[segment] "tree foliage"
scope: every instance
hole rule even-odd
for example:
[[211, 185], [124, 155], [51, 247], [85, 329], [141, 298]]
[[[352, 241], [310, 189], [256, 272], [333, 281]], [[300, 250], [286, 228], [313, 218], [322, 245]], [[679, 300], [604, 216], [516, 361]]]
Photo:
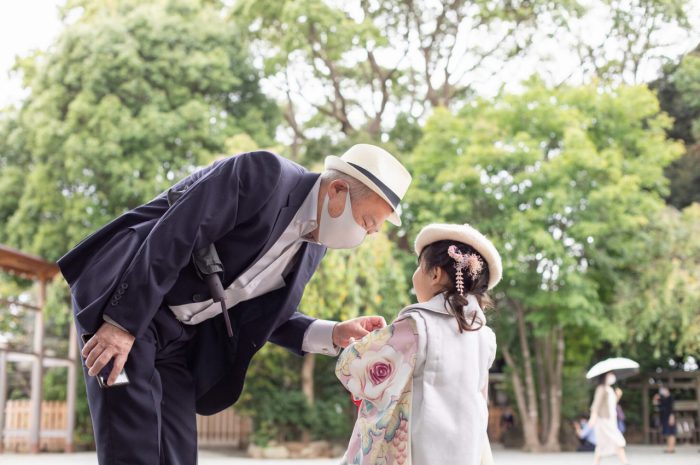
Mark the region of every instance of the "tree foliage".
[[[700, 229], [700, 204], [695, 203], [681, 212], [671, 207], [660, 212], [642, 237], [646, 257], [632, 266], [629, 272], [620, 281], [615, 301], [613, 322], [617, 327], [625, 329], [618, 339], [619, 343], [631, 353], [645, 353], [651, 350], [655, 360], [677, 358], [682, 362], [685, 355], [700, 353], [700, 258], [700, 240], [697, 233]], [[656, 367], [648, 366], [650, 370]]]
[[602, 90], [595, 85], [550, 89], [533, 79], [522, 94], [501, 96], [494, 101], [475, 100], [456, 114], [445, 110], [437, 111], [425, 126], [423, 138], [414, 151], [411, 164], [415, 182], [407, 198], [407, 226], [412, 233], [427, 222], [473, 223], [493, 240], [503, 255], [504, 279], [496, 294], [499, 310], [495, 322], [501, 351], [509, 364], [525, 427], [527, 448], [557, 448], [563, 366], [567, 358], [565, 349], [568, 334], [588, 333], [593, 345], [625, 333], [626, 328], [610, 324], [620, 276], [629, 273], [629, 268], [646, 258], [647, 248], [638, 231], [648, 226], [663, 205], [662, 197], [667, 191], [663, 168], [680, 155], [682, 147], [664, 137], [671, 120], [661, 112], [655, 96], [643, 86]]
[[662, 109], [674, 118], [674, 124], [668, 131], [669, 137], [681, 140], [686, 144], [686, 152], [682, 157], [667, 168], [666, 173], [670, 181], [670, 192], [667, 198], [668, 203], [680, 209], [684, 208], [694, 202], [700, 202], [700, 66], [700, 48], [684, 56], [679, 62], [668, 63], [664, 68], [661, 77], [651, 84], [658, 94]]
[[275, 1], [243, 0], [235, 3], [231, 17], [247, 30], [264, 59], [264, 71], [285, 101], [284, 116], [294, 141], [292, 150], [295, 155], [311, 140], [320, 138], [319, 129], [344, 136], [362, 132], [375, 139], [388, 130], [399, 112], [418, 118], [434, 107], [457, 105], [474, 92], [473, 85], [487, 73], [496, 74], [511, 60], [526, 53], [532, 45], [532, 38], [541, 22], [579, 9], [577, 2], [505, 2], [439, 2], [404, 0], [350, 3], [318, 0], [293, 0]]
[[271, 144], [277, 120], [277, 106], [260, 93], [258, 77], [237, 31], [226, 24], [211, 2], [174, 0], [166, 2], [73, 2], [85, 8], [85, 15], [66, 27], [52, 50], [19, 63], [30, 95], [19, 110], [6, 111], [0, 125], [0, 165], [2, 172], [0, 214], [0, 241], [55, 260], [80, 239], [121, 212], [141, 204], [190, 171], [223, 153], [226, 139], [245, 132], [262, 146]]

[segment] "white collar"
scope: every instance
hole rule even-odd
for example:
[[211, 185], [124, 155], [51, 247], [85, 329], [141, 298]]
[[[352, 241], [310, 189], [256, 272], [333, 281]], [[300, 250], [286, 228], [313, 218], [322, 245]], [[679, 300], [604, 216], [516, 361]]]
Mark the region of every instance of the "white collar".
[[316, 242], [312, 239], [305, 237], [311, 232], [315, 230], [318, 226], [317, 218], [318, 212], [318, 197], [320, 189], [321, 179], [319, 177], [297, 212], [293, 221], [295, 226], [299, 228], [299, 236], [303, 241]]
[[[451, 315], [446, 306], [445, 293], [439, 293], [428, 301], [410, 305], [401, 310], [400, 315], [410, 310], [426, 310], [447, 315]], [[486, 318], [478, 302], [478, 299], [472, 294], [467, 294], [467, 304], [464, 308], [464, 311], [468, 318], [472, 317], [476, 312], [476, 316], [486, 325]]]

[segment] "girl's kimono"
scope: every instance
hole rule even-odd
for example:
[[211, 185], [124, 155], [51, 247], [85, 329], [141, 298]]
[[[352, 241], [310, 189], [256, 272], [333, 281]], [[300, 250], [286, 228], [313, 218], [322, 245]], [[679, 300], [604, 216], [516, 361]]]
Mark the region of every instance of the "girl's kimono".
[[474, 296], [468, 296], [469, 305], [464, 309], [470, 321], [474, 313], [485, 324], [480, 330], [460, 333], [455, 318], [448, 313], [444, 296], [440, 294], [429, 301], [405, 307], [392, 324], [369, 335], [348, 347], [338, 359], [336, 375], [356, 399], [362, 399], [359, 414], [342, 464], [383, 465], [475, 465], [491, 462], [486, 432], [488, 417], [486, 397], [489, 369], [495, 357], [496, 345], [494, 332], [485, 325], [486, 320]]

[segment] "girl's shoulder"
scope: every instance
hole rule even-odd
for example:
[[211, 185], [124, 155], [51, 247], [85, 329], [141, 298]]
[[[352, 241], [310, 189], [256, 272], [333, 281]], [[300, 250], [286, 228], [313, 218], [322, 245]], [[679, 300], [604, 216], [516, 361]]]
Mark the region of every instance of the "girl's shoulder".
[[493, 365], [496, 356], [497, 346], [496, 333], [489, 327], [485, 325], [478, 332], [482, 334], [482, 347], [486, 346], [485, 347], [485, 352], [486, 356], [487, 364], [489, 368]]
[[418, 320], [419, 316], [411, 313], [406, 313], [408, 314], [397, 317], [391, 324], [393, 328], [392, 332], [395, 334], [409, 334], [414, 336], [418, 334]]
[[[411, 308], [401, 312], [400, 314], [392, 324], [410, 321], [415, 334], [420, 338], [427, 338], [429, 328], [436, 328], [436, 325], [450, 328], [450, 332], [455, 329], [455, 318], [451, 315], [441, 319], [442, 315], [435, 317], [436, 315], [429, 311], [418, 308]], [[461, 333], [461, 336], [476, 338], [481, 346], [495, 352], [497, 345], [496, 335], [493, 329], [484, 323], [478, 330]], [[436, 334], [440, 334], [439, 330]]]
[[596, 387], [595, 392], [596, 394], [601, 395], [605, 395], [608, 393], [607, 388], [608, 387], [603, 384], [598, 384]]
[[487, 342], [491, 343], [496, 344], [496, 334], [494, 330], [490, 327], [485, 324], [478, 330], [481, 334], [482, 332], [483, 337]]

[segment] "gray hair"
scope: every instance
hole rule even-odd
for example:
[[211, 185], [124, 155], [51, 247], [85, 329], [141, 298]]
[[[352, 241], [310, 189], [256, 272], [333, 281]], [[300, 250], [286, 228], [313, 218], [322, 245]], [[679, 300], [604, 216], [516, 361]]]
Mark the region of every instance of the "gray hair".
[[326, 185], [331, 182], [337, 180], [342, 180], [348, 183], [350, 190], [351, 200], [356, 199], [362, 199], [366, 198], [372, 194], [374, 194], [374, 191], [361, 181], [349, 175], [335, 169], [328, 169], [321, 174], [321, 181], [322, 185]]

